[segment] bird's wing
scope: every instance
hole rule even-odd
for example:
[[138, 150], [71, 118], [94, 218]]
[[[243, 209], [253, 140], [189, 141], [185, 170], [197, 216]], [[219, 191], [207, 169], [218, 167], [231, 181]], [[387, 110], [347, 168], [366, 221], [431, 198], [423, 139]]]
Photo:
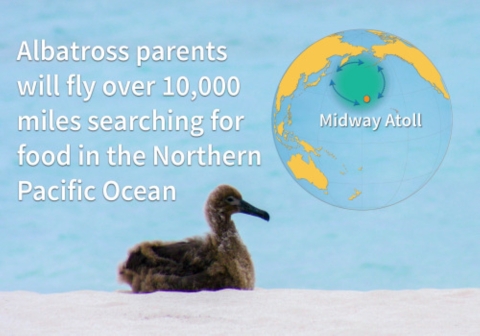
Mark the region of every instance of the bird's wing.
[[138, 273], [155, 271], [154, 273], [166, 275], [187, 276], [199, 273], [206, 269], [211, 263], [213, 258], [209, 254], [206, 240], [199, 238], [194, 238], [183, 242], [167, 243], [159, 241], [155, 242], [146, 242], [137, 246], [131, 251], [125, 264], [124, 268]]

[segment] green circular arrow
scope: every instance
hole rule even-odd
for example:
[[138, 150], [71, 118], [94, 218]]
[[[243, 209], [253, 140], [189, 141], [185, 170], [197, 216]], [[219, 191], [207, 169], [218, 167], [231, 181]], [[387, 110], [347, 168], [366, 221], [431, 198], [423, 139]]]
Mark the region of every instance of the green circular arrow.
[[374, 106], [378, 101], [384, 97], [386, 82], [384, 71], [373, 59], [359, 58], [353, 58], [342, 65], [338, 65], [335, 72], [331, 78], [330, 85], [337, 95], [347, 106], [354, 107], [367, 107]]

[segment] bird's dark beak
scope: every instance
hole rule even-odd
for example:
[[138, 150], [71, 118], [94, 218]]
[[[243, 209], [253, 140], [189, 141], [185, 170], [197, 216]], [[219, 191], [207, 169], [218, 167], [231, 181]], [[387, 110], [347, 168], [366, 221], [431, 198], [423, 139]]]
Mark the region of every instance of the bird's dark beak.
[[267, 221], [269, 221], [270, 217], [268, 213], [253, 206], [247, 202], [246, 202], [242, 200], [240, 202], [239, 208], [241, 213], [247, 214], [261, 218]]

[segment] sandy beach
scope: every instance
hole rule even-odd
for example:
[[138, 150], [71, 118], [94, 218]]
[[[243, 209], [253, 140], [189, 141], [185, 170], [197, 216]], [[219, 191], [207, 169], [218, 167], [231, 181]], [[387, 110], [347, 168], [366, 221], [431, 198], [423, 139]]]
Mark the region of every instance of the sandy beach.
[[380, 291], [361, 292], [278, 289], [271, 290], [257, 289], [253, 291], [226, 290], [215, 292], [183, 293], [161, 292], [139, 295], [123, 292], [107, 292], [83, 291], [54, 294], [41, 294], [21, 291], [0, 293], [0, 335], [176, 335], [195, 334], [218, 335], [273, 335], [294, 334], [355, 335], [480, 335], [480, 289]]

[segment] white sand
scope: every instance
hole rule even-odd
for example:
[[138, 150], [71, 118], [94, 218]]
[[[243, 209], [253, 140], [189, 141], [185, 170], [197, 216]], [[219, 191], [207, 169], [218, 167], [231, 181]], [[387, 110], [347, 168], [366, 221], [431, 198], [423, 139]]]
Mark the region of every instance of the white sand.
[[226, 335], [236, 334], [247, 335], [255, 334], [260, 335], [306, 334], [331, 335], [480, 335], [480, 289], [357, 292], [349, 291], [283, 290], [257, 290], [251, 291], [224, 290], [217, 292], [179, 293], [160, 292], [143, 295], [87, 291], [45, 295], [28, 292], [0, 292], [0, 335], [178, 335], [193, 334]]

